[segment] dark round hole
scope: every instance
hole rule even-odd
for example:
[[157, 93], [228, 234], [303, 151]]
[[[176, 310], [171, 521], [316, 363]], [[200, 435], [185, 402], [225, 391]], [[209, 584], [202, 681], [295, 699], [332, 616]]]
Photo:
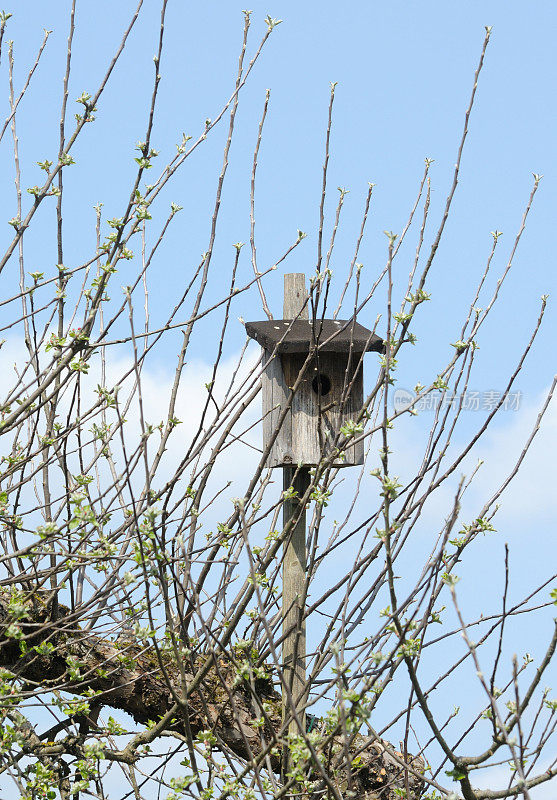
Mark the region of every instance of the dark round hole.
[[320, 373], [314, 377], [312, 381], [312, 388], [315, 393], [325, 397], [330, 391], [331, 389], [331, 380], [325, 375]]

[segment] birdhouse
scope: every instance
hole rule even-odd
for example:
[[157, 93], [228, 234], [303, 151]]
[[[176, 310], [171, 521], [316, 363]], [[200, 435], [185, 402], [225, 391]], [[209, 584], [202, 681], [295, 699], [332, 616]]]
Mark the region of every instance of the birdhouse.
[[[315, 466], [338, 446], [338, 438], [341, 427], [356, 419], [363, 406], [363, 354], [368, 351], [382, 351], [383, 340], [354, 320], [326, 319], [308, 320], [307, 301], [299, 318], [246, 322], [246, 332], [262, 346], [263, 446], [267, 447], [278, 427], [278, 433], [272, 445], [267, 462], [268, 467]], [[335, 466], [351, 466], [364, 463], [364, 443], [355, 441], [333, 462]], [[285, 275], [285, 310], [287, 310], [287, 281], [304, 275]]]

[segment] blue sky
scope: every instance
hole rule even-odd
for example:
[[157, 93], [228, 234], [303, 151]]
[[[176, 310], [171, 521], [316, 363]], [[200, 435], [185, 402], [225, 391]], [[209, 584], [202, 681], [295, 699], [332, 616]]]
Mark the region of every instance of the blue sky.
[[[360, 257], [370, 278], [385, 257], [384, 229], [400, 231], [413, 200], [426, 156], [436, 160], [432, 168], [432, 220], [439, 214], [449, 185], [458, 139], [486, 24], [494, 27], [471, 126], [454, 210], [434, 273], [433, 309], [438, 322], [454, 319], [454, 300], [471, 287], [488, 254], [491, 230], [502, 230], [501, 264], [511, 245], [532, 181], [532, 171], [545, 174], [505, 297], [506, 308], [493, 331], [489, 355], [503, 368], [508, 366], [514, 344], [529, 331], [540, 295], [555, 287], [555, 272], [550, 243], [555, 199], [555, 152], [556, 116], [552, 90], [556, 71], [552, 59], [557, 11], [549, 2], [526, 10], [522, 3], [356, 3], [341, 9], [337, 4], [276, 2], [276, 9], [254, 2], [252, 48], [263, 30], [265, 13], [282, 18], [242, 96], [216, 247], [221, 265], [229, 266], [232, 242], [248, 240], [249, 170], [265, 89], [271, 88], [271, 103], [260, 154], [257, 211], [260, 264], [270, 264], [302, 228], [309, 236], [290, 261], [289, 270], [313, 270], [325, 121], [330, 81], [338, 81], [331, 146], [329, 214], [337, 201], [335, 186], [350, 188], [335, 266], [339, 279], [353, 246], [368, 180], [376, 183], [370, 224]], [[93, 234], [93, 203], [102, 201], [107, 217], [119, 215], [134, 167], [132, 148], [144, 133], [158, 27], [158, 3], [149, 2], [99, 108], [97, 123], [78, 142], [75, 156], [79, 168], [65, 177], [73, 198], [66, 209], [69, 260], [88, 252]], [[183, 132], [197, 134], [207, 117], [213, 118], [232, 90], [242, 25], [241, 9], [233, 3], [186, 4], [170, 2], [166, 30], [167, 55], [162, 59], [158, 122], [153, 137], [161, 165]], [[26, 104], [20, 110], [18, 124], [25, 186], [38, 181], [37, 162], [55, 150], [68, 3], [46, 4], [29, 0], [14, 8], [8, 35], [15, 39], [16, 74], [20, 84], [46, 27], [54, 30]], [[179, 275], [205, 248], [225, 129], [224, 123], [186, 165], [160, 204], [166, 208], [171, 199], [185, 206], [178, 224], [171, 230], [165, 255], [165, 274]], [[94, 88], [121, 34], [133, 3], [81, 2], [78, 6], [70, 100]], [[546, 324], [542, 344], [527, 376], [535, 391], [547, 383], [552, 371], [544, 355], [553, 336]], [[269, 279], [267, 288], [276, 311], [280, 310], [281, 274]], [[240, 309], [244, 317], [260, 315], [255, 291]], [[158, 286], [161, 305], [173, 295], [174, 281], [163, 279]], [[40, 254], [48, 259], [54, 243], [49, 235], [40, 238]], [[249, 259], [245, 257], [244, 274], [249, 275]], [[0, 146], [10, 148], [8, 135]]]
[[[536, 172], [544, 175], [500, 305], [482, 338], [474, 389], [500, 391], [536, 319], [541, 294], [556, 294], [554, 230], [557, 207], [557, 117], [555, 104], [557, 7], [554, 3], [484, 2], [449, 3], [436, 0], [396, 2], [253, 2], [250, 53], [265, 30], [264, 15], [282, 18], [241, 96], [208, 296], [218, 298], [233, 260], [233, 242], [249, 240], [249, 184], [252, 155], [266, 89], [272, 94], [259, 160], [257, 199], [258, 256], [261, 269], [273, 263], [302, 229], [309, 235], [287, 263], [289, 271], [314, 271], [325, 123], [331, 81], [337, 82], [332, 135], [326, 230], [330, 232], [338, 185], [349, 189], [333, 267], [340, 286], [351, 256], [369, 180], [376, 184], [366, 238], [362, 244], [363, 279], [369, 286], [387, 257], [384, 230], [401, 231], [413, 203], [426, 157], [432, 158], [432, 231], [442, 212], [486, 24], [494, 27], [480, 84], [451, 218], [431, 276], [432, 301], [417, 324], [420, 345], [401, 360], [401, 385], [408, 388], [433, 376], [448, 356], [491, 246], [491, 230], [503, 231], [489, 291], [506, 264]], [[97, 121], [85, 131], [75, 150], [76, 166], [66, 172], [66, 264], [84, 261], [94, 246], [94, 203], [103, 202], [106, 217], [121, 216], [134, 172], [134, 145], [144, 134], [158, 31], [159, 3], [149, 0], [98, 109]], [[184, 133], [198, 135], [206, 118], [214, 118], [232, 91], [243, 23], [242, 4], [228, 1], [199, 4], [169, 1], [158, 113], [152, 141], [162, 165]], [[54, 157], [56, 150], [69, 1], [18, 0], [6, 37], [14, 39], [16, 87], [21, 85], [46, 28], [53, 30], [39, 70], [17, 117], [24, 187], [40, 182], [36, 161]], [[470, 586], [490, 584], [490, 563], [500, 564], [503, 542], [508, 539], [515, 549], [519, 589], [543, 575], [554, 558], [553, 454], [557, 445], [557, 414], [553, 403], [542, 440], [527, 459], [503, 517], [504, 534], [468, 566]], [[226, 132], [225, 119], [182, 169], [155, 208], [160, 221], [172, 200], [184, 207], [171, 229], [152, 275], [152, 319], [161, 319], [207, 245], [210, 217]], [[489, 462], [487, 474], [469, 502], [475, 508], [522, 447], [555, 370], [555, 313], [551, 296], [545, 323], [517, 386], [523, 395], [520, 411], [503, 413], [479, 454]], [[135, 3], [78, 0], [69, 114], [79, 109], [72, 100], [84, 91], [94, 91]], [[51, 210], [46, 209], [25, 242], [28, 268], [53, 272], [56, 259]], [[0, 218], [9, 220], [15, 213], [10, 156], [11, 140], [7, 134], [0, 146], [6, 189], [0, 198]], [[428, 419], [402, 429], [398, 459], [402, 470], [419, 451]], [[239, 297], [233, 313], [246, 319], [262, 318], [256, 290]], [[193, 344], [192, 357], [203, 364], [212, 362], [209, 321]], [[283, 274], [279, 269], [265, 284], [273, 312], [281, 316]], [[399, 298], [415, 244], [413, 238], [398, 261]], [[243, 328], [234, 322], [225, 353], [230, 359], [243, 344]], [[163, 349], [152, 367], [161, 382], [172, 373]], [[250, 279], [248, 247], [239, 266], [242, 279]], [[478, 424], [478, 415], [470, 413], [464, 421], [463, 437]], [[481, 610], [484, 595], [471, 593], [469, 612]], [[361, 321], [369, 324], [382, 309], [379, 299]], [[11, 228], [0, 227], [3, 245], [9, 241]], [[6, 56], [1, 72], [6, 97]], [[494, 601], [501, 586], [493, 586]]]

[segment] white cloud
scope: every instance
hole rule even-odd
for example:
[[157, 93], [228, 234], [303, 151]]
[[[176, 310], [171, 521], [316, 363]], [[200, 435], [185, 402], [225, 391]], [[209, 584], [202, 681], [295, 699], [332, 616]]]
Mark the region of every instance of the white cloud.
[[[463, 515], [476, 515], [488, 499], [499, 489], [513, 469], [536, 424], [537, 417], [547, 397], [549, 386], [529, 402], [523, 402], [517, 411], [502, 410], [466, 459], [457, 468], [448, 481], [441, 485], [429, 499], [424, 509], [423, 520], [432, 523], [442, 521], [452, 509], [456, 486], [463, 475], [469, 478], [480, 460], [484, 462], [462, 500]], [[502, 505], [497, 518], [503, 524], [515, 526], [544, 518], [554, 517], [557, 511], [557, 494], [554, 490], [555, 476], [555, 454], [557, 450], [557, 400], [555, 396], [547, 409], [535, 438], [516, 475], [498, 501]], [[415, 422], [405, 419], [391, 434], [391, 469], [405, 480], [410, 479], [419, 467], [427, 441], [428, 432], [427, 425], [433, 421], [433, 413], [422, 412]], [[456, 433], [440, 474], [449, 466], [458, 452], [466, 446], [467, 440], [481, 426], [482, 418], [475, 412], [463, 411], [463, 430]]]
[[[170, 435], [153, 488], [159, 488], [172, 477], [197, 433], [209, 394], [206, 385], [213, 380], [213, 365], [198, 359], [188, 361], [184, 367], [177, 395], [174, 415], [181, 421]], [[227, 447], [217, 459], [206, 494], [207, 498], [230, 481], [234, 484], [220, 500], [221, 507], [226, 500], [226, 513], [231, 512], [230, 497], [242, 495], [261, 455], [260, 426], [256, 425], [239, 440]], [[253, 350], [238, 368], [239, 353], [234, 353], [221, 361], [212, 391], [214, 401], [209, 402], [203, 425], [204, 432], [213, 437], [202, 451], [200, 458], [192, 462], [178, 486], [186, 488], [191, 470], [202, 467], [221, 433], [215, 426], [217, 416], [215, 404], [221, 405], [231, 382], [234, 377], [232, 396], [246, 385], [258, 364], [257, 352]], [[104, 383], [109, 390], [119, 383], [118, 401], [122, 415], [134, 380], [133, 360], [124, 353], [118, 354], [108, 347], [105, 379], [101, 375], [100, 358], [96, 354], [91, 360], [89, 373], [81, 375], [81, 414], [98, 400], [97, 386]], [[169, 357], [168, 368], [146, 362], [141, 372], [141, 392], [144, 422], [155, 426], [166, 420], [174, 379], [175, 358]], [[0, 367], [5, 377], [3, 382], [4, 396], [17, 379], [13, 368], [16, 363], [20, 374], [29, 357], [22, 339], [13, 337], [5, 342], [0, 352]], [[124, 436], [128, 454], [134, 452], [142, 439], [137, 393], [125, 415]], [[261, 400], [259, 395], [243, 413], [233, 433], [237, 436], [261, 417]], [[64, 393], [59, 404], [59, 421], [63, 420], [74, 400], [73, 389]], [[111, 441], [118, 470], [123, 466], [119, 432]], [[160, 442], [160, 433], [156, 431], [150, 436], [148, 452], [150, 465]], [[93, 422], [100, 423], [100, 418], [86, 418], [83, 424], [84, 441], [89, 440]], [[142, 488], [144, 469], [141, 462], [134, 475], [135, 488]], [[117, 421], [116, 411], [108, 409], [107, 422]], [[11, 445], [10, 436], [3, 437], [4, 453]], [[44, 422], [38, 430], [43, 434]], [[77, 465], [72, 471], [81, 471]], [[102, 471], [105, 464], [98, 464]]]
[[[502, 497], [502, 517], [512, 519], [516, 522], [524, 521], [540, 514], [554, 514], [557, 510], [557, 495], [555, 491], [555, 454], [557, 450], [557, 398], [553, 397], [531, 446], [516, 476]], [[478, 454], [485, 462], [485, 467], [482, 471], [483, 488], [491, 490], [499, 486], [513, 468], [536, 424], [536, 420], [548, 393], [547, 389], [531, 402], [523, 405], [518, 412], [505, 412], [503, 416], [504, 424], [490, 431], [478, 450]]]
[[[455, 472], [454, 479], [443, 486], [428, 501], [424, 517], [441, 522], [451, 509], [454, 496], [454, 485], [462, 473], [470, 475], [479, 458], [485, 462], [465, 499], [465, 506], [475, 510], [498, 488], [514, 465], [531, 433], [547, 392], [543, 392], [531, 402], [522, 404], [518, 411], [506, 411], [500, 414], [496, 426], [489, 429], [465, 463]], [[557, 510], [557, 494], [554, 490], [554, 466], [557, 447], [557, 401], [555, 397], [548, 409], [538, 433], [516, 477], [502, 497], [502, 508], [498, 518], [516, 523], [536, 517], [555, 514]], [[184, 369], [176, 403], [176, 415], [182, 422], [170, 438], [164, 461], [164, 472], [167, 476], [183, 456], [196, 432], [207, 397], [206, 383], [212, 380], [212, 365], [198, 358], [187, 363]], [[156, 425], [166, 416], [174, 375], [170, 369], [154, 366], [147, 362], [141, 372], [143, 407], [146, 421]], [[421, 428], [404, 423], [391, 433], [392, 469], [404, 480], [412, 476], [420, 463], [426, 439]], [[221, 457], [215, 470], [215, 477], [245, 481], [258, 459], [256, 448], [261, 448], [261, 428], [257, 425], [244, 436], [249, 445], [239, 444], [230, 447]], [[0, 350], [0, 364], [4, 375], [15, 375], [12, 365], [17, 364], [19, 369], [27, 361], [27, 352], [22, 339], [11, 337]], [[220, 403], [237, 366], [238, 354], [232, 354], [221, 362], [213, 394]], [[109, 388], [120, 381], [122, 375], [130, 370], [133, 361], [125, 355], [114, 356], [109, 348], [106, 383]], [[93, 402], [96, 385], [101, 383], [99, 358], [93, 358], [89, 374], [83, 378], [83, 397]], [[140, 434], [138, 406], [134, 403], [126, 425], [127, 437], [131, 447], [136, 443]], [[241, 387], [257, 364], [256, 349], [241, 367], [235, 380], [236, 387]], [[242, 428], [255, 423], [260, 414], [261, 402], [257, 397], [242, 417]], [[204, 426], [210, 430], [215, 408], [211, 402]], [[378, 440], [372, 449], [377, 450]], [[9, 377], [5, 385], [12, 382]]]
[[[218, 418], [213, 400], [207, 404], [208, 392], [207, 386], [212, 380], [213, 366], [200, 360], [191, 360], [184, 368], [176, 400], [175, 415], [180, 421], [168, 441], [157, 480], [157, 487], [170, 478], [188, 450], [198, 431], [206, 404], [207, 408], [202, 430], [213, 437], [203, 452], [199, 464], [203, 464], [221, 431], [213, 428]], [[241, 437], [243, 441], [232, 444], [219, 456], [212, 474], [212, 485], [221, 486], [231, 480], [239, 484], [248, 478], [261, 455], [255, 448], [261, 448], [258, 426]], [[175, 375], [160, 368], [153, 368], [146, 364], [141, 373], [141, 390], [144, 418], [146, 422], [156, 425], [166, 418]], [[220, 405], [238, 366], [238, 354], [234, 354], [221, 362], [216, 379], [211, 391], [216, 403]], [[126, 415], [126, 439], [134, 447], [141, 434], [138, 403], [134, 401], [130, 413]], [[106, 383], [110, 389], [132, 365], [131, 359], [122, 358], [108, 361]], [[243, 414], [234, 432], [238, 434], [255, 422], [260, 415], [261, 398], [256, 398], [251, 405]], [[242, 364], [235, 378], [233, 393], [244, 386], [257, 363], [254, 357]], [[88, 384], [91, 394], [98, 381], [98, 368], [91, 368]], [[158, 445], [160, 436], [156, 433], [149, 451], [152, 457]], [[124, 386], [128, 390], [132, 380], [131, 375]], [[122, 390], [120, 403], [128, 393]]]

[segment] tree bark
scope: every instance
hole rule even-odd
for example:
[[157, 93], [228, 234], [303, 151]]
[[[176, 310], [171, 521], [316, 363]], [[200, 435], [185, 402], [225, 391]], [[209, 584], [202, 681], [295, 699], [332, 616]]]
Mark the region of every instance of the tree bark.
[[[132, 640], [108, 640], [82, 629], [66, 607], [57, 606], [57, 619], [52, 619], [52, 607], [36, 597], [26, 605], [28, 615], [18, 622], [28, 650], [23, 655], [19, 639], [7, 636], [6, 631], [13, 618], [8, 610], [9, 597], [0, 593], [0, 667], [8, 670], [22, 681], [24, 690], [49, 693], [53, 689], [85, 697], [88, 690], [95, 690], [94, 704], [125, 711], [141, 726], [157, 721], [175, 706], [177, 698], [184, 698], [184, 687], [188, 698], [168, 728], [178, 734], [194, 736], [204, 730], [211, 730], [218, 740], [218, 747], [225, 749], [249, 763], [261, 761], [267, 752], [274, 770], [280, 773], [280, 748], [270, 751], [271, 744], [278, 743], [281, 735], [281, 696], [274, 688], [272, 677], [237, 681], [237, 654], [217, 659], [194, 691], [188, 691], [196, 672], [206, 659], [203, 655], [185, 664], [186, 688], [183, 684], [183, 674], [172, 652], [156, 650], [153, 646], [143, 646]], [[350, 745], [350, 758], [357, 758], [357, 766], [351, 767], [351, 786], [361, 800], [394, 800], [401, 796], [392, 790], [405, 788], [407, 778], [410, 791], [409, 800], [417, 800], [424, 791], [423, 762], [419, 757], [408, 760], [409, 772], [405, 775], [403, 756], [383, 741], [357, 735]], [[340, 736], [332, 736], [325, 747], [327, 765], [340, 765], [330, 772], [340, 790], [348, 787], [342, 765], [344, 749]], [[48, 641], [54, 649], [48, 654], [38, 652], [33, 648]], [[79, 675], [70, 676], [68, 664], [79, 665]], [[263, 705], [265, 703], [265, 725], [260, 724]], [[313, 775], [317, 785], [321, 779], [317, 772]]]

